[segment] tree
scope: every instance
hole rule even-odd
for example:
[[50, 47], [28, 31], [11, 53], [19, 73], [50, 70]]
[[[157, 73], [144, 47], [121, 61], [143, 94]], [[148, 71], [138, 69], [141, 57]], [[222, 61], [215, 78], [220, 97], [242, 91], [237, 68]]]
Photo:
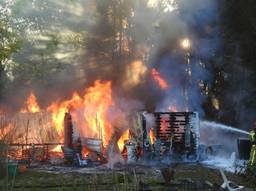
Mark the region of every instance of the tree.
[[226, 0], [226, 1], [220, 3], [221, 23], [220, 21], [221, 36], [223, 41], [223, 45], [222, 52], [223, 50], [222, 64], [217, 73], [221, 73], [223, 77], [223, 81], [218, 85], [220, 92], [220, 101], [221, 109], [220, 120], [233, 125], [248, 129], [250, 125], [255, 119], [256, 104], [255, 99], [256, 94], [255, 87], [255, 78], [256, 72], [255, 61], [256, 57], [255, 53], [256, 45], [255, 41], [256, 35], [256, 13], [255, 15], [256, 2], [254, 1], [231, 0], [231, 1]]
[[13, 29], [9, 21], [8, 14], [7, 15], [8, 8], [3, 6], [0, 10], [1, 15], [0, 20], [0, 97], [3, 96], [8, 80], [7, 71], [6, 71], [8, 67], [8, 61], [13, 53], [18, 51], [21, 46], [21, 41]]
[[[6, 94], [9, 95], [3, 102], [10, 100], [18, 100], [17, 97], [25, 97], [26, 92], [33, 88], [37, 93], [37, 88], [42, 89], [50, 87], [54, 90], [57, 88], [64, 89], [68, 89], [72, 87], [65, 85], [75, 80], [78, 82], [71, 86], [75, 89], [82, 80], [81, 70], [81, 65], [83, 62], [81, 58], [84, 53], [84, 40], [87, 28], [86, 28], [90, 21], [87, 9], [87, 1], [78, 0], [73, 2], [66, 0], [61, 1], [47, 0], [43, 1], [39, 0], [32, 1], [28, 0], [17, 0], [13, 1], [5, 0], [0, 2], [1, 6], [6, 13], [0, 15], [1, 19], [7, 27], [9, 32], [7, 35], [10, 43], [11, 41], [9, 52], [15, 52], [15, 54], [10, 54], [8, 62], [5, 62], [5, 73], [9, 74], [4, 78], [9, 81], [8, 88], [6, 85]], [[14, 46], [16, 41], [17, 37], [21, 37], [23, 42], [17, 41], [18, 49]], [[80, 11], [83, 16], [76, 15], [76, 11]], [[19, 91], [20, 95], [10, 93], [14, 91]], [[2, 84], [7, 84], [2, 80]], [[10, 98], [10, 95], [15, 97]]]

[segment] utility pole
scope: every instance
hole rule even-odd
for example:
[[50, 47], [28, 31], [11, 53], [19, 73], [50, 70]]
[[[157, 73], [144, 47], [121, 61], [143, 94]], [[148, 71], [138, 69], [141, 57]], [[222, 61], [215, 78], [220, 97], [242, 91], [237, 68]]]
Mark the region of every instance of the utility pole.
[[181, 47], [184, 49], [185, 53], [184, 57], [185, 69], [185, 79], [184, 90], [183, 90], [185, 110], [187, 113], [189, 110], [189, 89], [191, 85], [192, 81], [191, 77], [192, 73], [191, 69], [190, 54], [191, 42], [188, 38], [184, 38], [181, 42]]

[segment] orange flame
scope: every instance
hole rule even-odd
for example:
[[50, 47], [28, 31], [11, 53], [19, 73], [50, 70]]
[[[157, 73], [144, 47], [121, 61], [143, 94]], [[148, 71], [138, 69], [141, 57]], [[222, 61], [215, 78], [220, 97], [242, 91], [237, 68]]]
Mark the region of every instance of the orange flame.
[[89, 152], [89, 150], [84, 147], [82, 149], [82, 158], [86, 158], [88, 156]]
[[103, 82], [96, 80], [93, 87], [86, 88], [84, 95], [80, 96], [78, 93], [74, 93], [71, 99], [64, 101], [60, 103], [56, 102], [50, 105], [46, 110], [52, 113], [52, 119], [55, 127], [62, 140], [64, 139], [63, 132], [63, 123], [64, 117], [66, 112], [71, 112], [72, 119], [78, 129], [80, 135], [85, 137], [96, 138], [101, 138], [103, 141], [103, 146], [106, 146], [111, 136], [111, 125], [107, 119], [107, 113], [109, 108], [112, 104], [112, 97], [111, 82]]
[[153, 129], [151, 128], [149, 132], [149, 136], [151, 144], [155, 144], [154, 143], [156, 140], [155, 134]]
[[167, 89], [169, 87], [167, 82], [161, 77], [158, 71], [154, 68], [151, 70], [151, 73], [153, 78], [157, 83], [161, 89]]
[[57, 145], [56, 147], [51, 150], [51, 152], [62, 152], [62, 150], [61, 145]]
[[84, 102], [84, 118], [87, 123], [87, 127], [92, 131], [89, 132], [94, 132], [94, 135], [90, 133], [94, 138], [102, 138], [103, 140], [103, 145], [106, 146], [111, 137], [111, 125], [108, 121], [107, 118], [107, 114], [109, 107], [114, 104], [112, 104], [112, 97], [111, 82], [102, 83], [99, 81], [95, 81], [95, 82], [94, 86], [87, 89], [83, 98]]
[[[107, 118], [108, 112], [110, 108], [113, 104], [112, 97], [112, 85], [110, 81], [104, 82], [98, 80], [94, 82], [94, 85], [86, 89], [85, 90], [83, 95], [80, 95], [76, 92], [74, 92], [71, 98], [63, 101], [58, 101], [54, 102], [47, 107], [46, 111], [51, 113], [52, 125], [55, 129], [59, 136], [60, 137], [56, 137], [56, 142], [63, 142], [64, 138], [64, 117], [66, 112], [71, 112], [72, 120], [76, 129], [80, 136], [84, 137], [93, 138], [97, 138], [102, 139], [104, 148], [108, 144], [113, 132], [111, 124]], [[19, 112], [28, 113], [32, 113], [39, 112], [40, 108], [37, 102], [37, 99], [32, 91], [27, 99], [25, 107]], [[60, 145], [55, 148], [51, 151], [57, 152], [62, 150]], [[1, 133], [1, 137], [5, 136], [5, 135], [9, 128], [5, 128]]]
[[129, 129], [125, 131], [119, 139], [117, 143], [119, 150], [122, 151], [126, 140], [129, 140], [130, 134]]
[[82, 98], [75, 92], [70, 100], [66, 100], [60, 103], [55, 102], [50, 105], [46, 110], [52, 113], [52, 121], [58, 133], [62, 138], [63, 140], [63, 125], [65, 113], [69, 111], [70, 110], [84, 106], [83, 105]]
[[32, 90], [28, 98], [27, 99], [26, 104], [26, 108], [20, 110], [21, 113], [26, 113], [28, 112], [33, 113], [40, 112], [40, 108], [37, 102], [37, 99], [34, 94]]
[[4, 139], [6, 135], [8, 135], [9, 132], [13, 129], [13, 125], [11, 123], [2, 128], [0, 128], [0, 140]]

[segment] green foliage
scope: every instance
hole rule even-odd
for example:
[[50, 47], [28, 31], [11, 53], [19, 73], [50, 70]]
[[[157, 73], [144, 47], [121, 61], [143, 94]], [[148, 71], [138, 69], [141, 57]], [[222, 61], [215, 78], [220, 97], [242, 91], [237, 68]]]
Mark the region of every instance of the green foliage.
[[[38, 86], [60, 80], [61, 81], [64, 77], [68, 78], [66, 74], [69, 73], [69, 77], [72, 75], [71, 72], [76, 70], [74, 66], [78, 66], [84, 47], [84, 36], [87, 31], [83, 29], [86, 24], [83, 16], [77, 16], [77, 12], [83, 14], [83, 9], [84, 1], [73, 1], [67, 0], [59, 1], [47, 0], [43, 1], [39, 0], [32, 1], [24, 0], [17, 0], [15, 3], [7, 7], [9, 11], [5, 18], [10, 20], [8, 27], [18, 32], [15, 37], [15, 33], [6, 33], [9, 41], [8, 48], [1, 56], [4, 58], [11, 58], [11, 60], [6, 63], [4, 74], [9, 74], [9, 81], [12, 80], [8, 87], [11, 89], [16, 87], [14, 86], [26, 85], [30, 86], [32, 82]], [[16, 41], [18, 35], [22, 37], [22, 41]], [[17, 54], [10, 54], [14, 52]], [[49, 79], [55, 79], [50, 81]]]
[[21, 46], [21, 41], [16, 34], [17, 33], [12, 32], [12, 30], [11, 26], [8, 25], [8, 23], [2, 20], [0, 20], [0, 61], [2, 65], [3, 63], [3, 61], [10, 58], [11, 54], [18, 51]]
[[11, 29], [9, 30], [7, 25], [3, 22], [0, 21], [0, 57], [0, 62], [2, 62], [10, 57], [11, 54], [15, 52], [20, 48], [21, 42], [18, 38], [16, 34], [10, 31]]
[[5, 90], [6, 86], [6, 85], [8, 81], [6, 72], [7, 66], [7, 62], [8, 60], [14, 52], [16, 52], [20, 49], [21, 45], [21, 41], [14, 31], [13, 32], [11, 27], [8, 22], [2, 19], [0, 19], [0, 98]]

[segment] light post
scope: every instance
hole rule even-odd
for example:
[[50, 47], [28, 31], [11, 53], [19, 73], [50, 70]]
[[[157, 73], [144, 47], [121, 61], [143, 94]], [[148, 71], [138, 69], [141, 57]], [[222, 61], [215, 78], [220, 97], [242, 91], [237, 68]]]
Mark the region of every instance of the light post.
[[188, 38], [184, 38], [181, 42], [181, 47], [185, 50], [189, 50], [191, 46], [191, 43], [189, 39]]
[[191, 74], [192, 76], [190, 61], [190, 53], [191, 43], [190, 39], [186, 38], [183, 38], [180, 43], [181, 47], [185, 52], [184, 60], [185, 62], [185, 77], [184, 90], [183, 95], [184, 93], [185, 103], [185, 109], [187, 113], [189, 110], [189, 98], [188, 91], [190, 86], [192, 82], [191, 81]]

